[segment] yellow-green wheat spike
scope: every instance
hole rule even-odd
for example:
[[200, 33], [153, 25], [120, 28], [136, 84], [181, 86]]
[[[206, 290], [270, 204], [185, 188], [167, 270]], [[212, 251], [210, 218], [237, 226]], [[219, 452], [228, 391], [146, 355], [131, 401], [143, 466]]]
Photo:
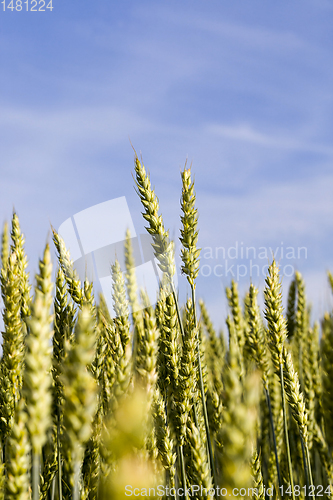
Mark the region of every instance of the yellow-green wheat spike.
[[279, 270], [274, 259], [268, 270], [268, 275], [265, 280], [266, 286], [264, 291], [265, 303], [265, 317], [267, 321], [267, 335], [273, 363], [275, 369], [279, 375], [280, 381], [282, 405], [284, 420], [284, 431], [288, 465], [289, 478], [291, 487], [292, 500], [295, 500], [293, 471], [291, 461], [287, 419], [287, 413], [285, 399], [285, 387], [284, 374], [285, 370], [283, 354], [285, 349], [284, 344], [287, 337], [287, 326], [286, 321], [283, 315], [282, 299], [281, 286], [279, 274]]
[[91, 436], [93, 419], [97, 408], [97, 392], [96, 383], [93, 376], [88, 370], [94, 358], [95, 350], [95, 322], [91, 314], [91, 308], [87, 305], [83, 305], [82, 310], [79, 314], [75, 330], [75, 342], [70, 348], [64, 362], [62, 381], [64, 388], [63, 419], [66, 439], [63, 444], [67, 449], [73, 461], [73, 500], [78, 500], [79, 496], [79, 487], [80, 469], [84, 451], [84, 446], [88, 441]]
[[115, 325], [119, 332], [122, 343], [123, 349], [126, 350], [129, 340], [129, 334], [130, 328], [129, 317], [128, 302], [126, 298], [125, 284], [122, 272], [118, 261], [117, 259], [111, 267], [112, 273], [112, 294], [114, 305], [114, 310], [116, 316], [114, 320]]
[[8, 441], [6, 464], [6, 470], [7, 474], [5, 486], [5, 500], [31, 500], [30, 475], [30, 446], [27, 429], [27, 423], [28, 417], [24, 409], [24, 401], [22, 398], [18, 405], [14, 423]]
[[139, 160], [137, 156], [135, 156], [135, 165], [136, 185], [138, 190], [138, 194], [145, 211], [142, 215], [149, 224], [146, 229], [153, 239], [153, 245], [154, 253], [161, 271], [167, 276], [167, 284], [172, 286], [172, 279], [175, 273], [174, 254], [174, 244], [170, 241], [168, 231], [165, 230], [163, 220], [161, 215], [159, 215], [159, 201], [153, 189], [152, 190], [150, 179], [146, 172], [144, 165]]
[[187, 421], [187, 443], [185, 447], [186, 465], [186, 473], [189, 479], [189, 485], [200, 485], [203, 489], [203, 494], [199, 497], [205, 500], [212, 500], [213, 498], [211, 491], [213, 488], [213, 484], [211, 476], [209, 463], [206, 449], [205, 440], [193, 421]]
[[247, 342], [251, 348], [251, 353], [255, 361], [257, 366], [261, 370], [265, 390], [268, 391], [269, 364], [269, 360], [266, 346], [266, 342], [264, 330], [257, 301], [258, 290], [251, 283], [249, 291], [248, 310], [249, 325]]
[[138, 382], [145, 388], [147, 395], [147, 401], [151, 402], [155, 385], [157, 380], [157, 373], [156, 364], [157, 360], [158, 340], [159, 332], [156, 325], [156, 321], [154, 311], [152, 307], [149, 303], [149, 300], [146, 294], [142, 293], [144, 302], [146, 307], [143, 312], [143, 324], [142, 337], [140, 334], [137, 350], [136, 370]]
[[11, 429], [15, 408], [20, 397], [20, 392], [22, 384], [22, 369], [24, 358], [24, 332], [20, 309], [21, 307], [20, 278], [18, 262], [16, 253], [15, 252], [10, 255], [6, 270], [1, 269], [1, 288], [4, 307], [3, 312], [4, 330], [2, 334], [3, 339], [2, 346], [3, 353], [1, 363], [1, 368], [2, 382], [0, 388], [1, 412], [0, 417], [0, 427], [3, 438], [7, 436]]
[[322, 349], [321, 347], [322, 355], [322, 404], [324, 417], [325, 431], [325, 436], [330, 450], [333, 450], [333, 387], [332, 383], [333, 377], [333, 317], [329, 316], [326, 320], [326, 324], [325, 335], [322, 339]]
[[127, 293], [128, 298], [134, 321], [136, 318], [140, 309], [140, 305], [138, 299], [137, 291], [138, 291], [136, 275], [135, 270], [135, 261], [133, 253], [133, 247], [132, 247], [130, 230], [128, 228], [126, 232], [126, 237], [124, 247], [125, 266], [126, 268], [125, 277]]
[[18, 267], [18, 271], [20, 279], [21, 307], [21, 313], [22, 319], [27, 318], [30, 314], [31, 297], [30, 296], [31, 285], [29, 283], [29, 273], [26, 272], [26, 270], [28, 263], [27, 257], [25, 253], [24, 246], [25, 240], [24, 236], [21, 232], [19, 221], [17, 214], [14, 212], [12, 220], [11, 235], [12, 243], [11, 248], [11, 252], [15, 252], [17, 257]]
[[[203, 300], [199, 299], [200, 308], [202, 321], [208, 334], [210, 349], [210, 369], [212, 373], [213, 378], [213, 382], [219, 394], [223, 389], [223, 384], [221, 379], [223, 366], [224, 362], [225, 353], [223, 348], [223, 344], [217, 336], [217, 335], [210, 318], [205, 304]], [[223, 335], [222, 331], [220, 335]]]
[[248, 318], [247, 343], [251, 349], [251, 353], [255, 361], [257, 366], [261, 371], [265, 394], [269, 413], [270, 425], [272, 434], [278, 481], [280, 486], [282, 486], [275, 432], [273, 415], [271, 406], [271, 402], [269, 390], [269, 359], [266, 347], [266, 341], [264, 328], [261, 319], [257, 299], [258, 290], [257, 290], [252, 283], [250, 286], [247, 304]]
[[53, 340], [52, 361], [53, 391], [53, 419], [56, 426], [57, 442], [56, 447], [58, 475], [57, 473], [58, 494], [61, 500], [62, 494], [62, 474], [61, 441], [62, 419], [63, 387], [61, 379], [63, 362], [66, 354], [65, 346], [67, 342], [72, 342], [74, 337], [73, 333], [75, 310], [71, 301], [68, 300], [65, 277], [61, 267], [59, 267], [56, 278], [56, 292], [54, 302], [54, 331]]
[[225, 382], [223, 422], [221, 432], [221, 439], [223, 447], [223, 453], [221, 459], [221, 476], [220, 481], [224, 487], [231, 491], [234, 487], [241, 488], [249, 488], [252, 484], [251, 468], [250, 464], [254, 442], [256, 434], [256, 427], [259, 398], [259, 383], [260, 379], [257, 373], [252, 374], [246, 381], [243, 388], [238, 375], [237, 346], [235, 339], [232, 336], [230, 340], [229, 365], [226, 369], [224, 380]]
[[190, 285], [195, 288], [195, 281], [199, 272], [200, 255], [201, 249], [197, 248], [198, 232], [197, 228], [198, 216], [197, 217], [198, 212], [195, 206], [196, 196], [194, 190], [194, 183], [191, 178], [191, 169], [186, 169], [181, 173], [182, 181], [182, 188], [181, 207], [183, 214], [181, 218], [182, 225], [180, 242], [182, 243], [181, 256], [183, 263], [181, 270], [185, 274]]
[[52, 268], [50, 250], [47, 243], [42, 259], [39, 264], [39, 273], [36, 277], [35, 297], [31, 309], [31, 316], [27, 319], [28, 333], [26, 341], [27, 347], [23, 385], [23, 392], [26, 402], [26, 409], [28, 416], [27, 425], [32, 446], [33, 466], [33, 496], [34, 500], [39, 498], [39, 467], [41, 450], [47, 439], [47, 431], [51, 424], [51, 405], [52, 401], [51, 388], [52, 383], [51, 372], [52, 363], [51, 352], [51, 339], [52, 335], [51, 326], [52, 318], [50, 311], [52, 300], [52, 290], [53, 286], [51, 278]]
[[174, 452], [174, 445], [166, 415], [165, 408], [165, 401], [157, 388], [155, 391], [153, 406], [153, 412], [156, 440], [156, 444], [160, 460], [166, 472], [166, 485], [170, 488], [175, 488], [175, 482], [176, 470], [175, 466], [176, 460], [176, 455]]
[[[181, 217], [182, 226], [180, 242], [182, 243], [181, 256], [183, 263], [181, 270], [186, 276], [191, 288], [192, 302], [194, 321], [194, 328], [196, 329], [197, 341], [197, 358], [200, 389], [205, 426], [209, 455], [210, 468], [215, 488], [217, 484], [212, 444], [210, 434], [210, 427], [208, 417], [206, 398], [204, 387], [202, 370], [200, 352], [200, 341], [197, 329], [198, 325], [196, 313], [195, 282], [199, 272], [200, 253], [201, 249], [197, 248], [198, 232], [197, 228], [198, 222], [198, 212], [195, 207], [196, 197], [191, 176], [191, 169], [185, 169], [181, 174], [182, 184], [181, 209], [183, 213]], [[179, 317], [179, 324], [181, 322]]]
[[76, 271], [73, 267], [73, 262], [70, 258], [70, 254], [66, 247], [64, 242], [60, 235], [52, 227], [53, 235], [53, 240], [57, 251], [59, 263], [64, 273], [68, 288], [68, 290], [74, 302], [80, 306], [82, 305], [84, 297], [84, 292], [81, 287], [81, 283], [79, 279], [78, 275]]
[[180, 362], [179, 381], [178, 388], [174, 395], [174, 399], [176, 428], [176, 435], [179, 446], [183, 446], [185, 442], [188, 419], [191, 419], [191, 413], [194, 401], [197, 401], [198, 396], [197, 377], [197, 346], [196, 331], [194, 327], [193, 307], [191, 299], [188, 299], [185, 310], [186, 314], [186, 321], [184, 327], [184, 334], [182, 354], [180, 358]]
[[264, 500], [265, 498], [263, 479], [261, 469], [261, 461], [258, 455], [257, 450], [255, 450], [252, 457], [252, 473], [254, 482], [253, 483], [254, 491], [253, 498], [259, 500]]
[[296, 270], [295, 276], [297, 292], [297, 302], [295, 316], [295, 322], [293, 340], [295, 353], [293, 359], [299, 378], [302, 390], [304, 390], [303, 357], [303, 351], [305, 347], [306, 339], [308, 332], [308, 321], [306, 304], [305, 287], [304, 281], [302, 275]]
[[5, 222], [3, 228], [2, 236], [1, 241], [1, 268], [5, 271], [7, 267], [9, 255], [10, 254], [9, 241], [8, 224], [9, 223]]
[[244, 347], [245, 343], [244, 328], [244, 321], [241, 308], [237, 283], [232, 279], [231, 288], [227, 287], [226, 292], [227, 297], [233, 320], [234, 327], [236, 335], [239, 348], [240, 364], [243, 368], [244, 364]]

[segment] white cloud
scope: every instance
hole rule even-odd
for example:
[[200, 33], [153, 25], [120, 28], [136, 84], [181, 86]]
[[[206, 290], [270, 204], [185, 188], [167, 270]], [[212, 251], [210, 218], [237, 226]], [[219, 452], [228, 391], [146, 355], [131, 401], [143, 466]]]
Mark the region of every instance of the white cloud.
[[224, 138], [242, 142], [247, 142], [261, 146], [272, 148], [291, 150], [306, 151], [333, 156], [333, 148], [324, 144], [318, 144], [306, 142], [304, 139], [297, 139], [297, 132], [292, 135], [286, 136], [270, 135], [257, 130], [249, 124], [241, 124], [236, 125], [208, 124], [206, 127], [207, 133], [212, 133]]

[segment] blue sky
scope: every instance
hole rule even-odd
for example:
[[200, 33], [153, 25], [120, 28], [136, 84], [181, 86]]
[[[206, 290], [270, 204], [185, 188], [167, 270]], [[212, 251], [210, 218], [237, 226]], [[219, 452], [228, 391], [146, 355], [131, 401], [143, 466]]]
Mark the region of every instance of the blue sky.
[[[98, 0], [94, 2], [53, 0], [53, 12], [0, 12], [0, 152], [0, 220], [10, 219], [14, 205], [20, 218], [33, 277], [52, 223], [57, 228], [70, 216], [92, 206], [125, 195], [138, 234], [144, 230], [140, 204], [133, 188], [133, 151], [128, 138], [142, 155], [158, 195], [165, 223], [173, 237], [179, 237], [180, 170], [187, 158], [195, 175], [200, 232], [199, 243], [203, 250], [202, 266], [207, 276], [200, 275], [197, 288], [199, 296], [204, 297], [217, 325], [222, 325], [226, 310], [223, 290], [233, 275], [224, 276], [228, 265], [241, 266], [240, 289], [245, 290], [250, 281], [250, 257], [241, 257], [240, 248], [255, 247], [260, 273], [252, 272], [253, 283], [263, 288], [264, 280], [261, 269], [268, 259], [258, 258], [259, 249], [280, 248], [280, 263], [300, 270], [306, 279], [308, 295], [317, 316], [330, 306], [330, 295], [326, 281], [326, 271], [333, 268], [332, 244], [333, 216], [333, 34], [333, 3], [325, 0], [293, 0], [289, 2], [204, 0], [116, 1]], [[227, 250], [238, 246], [238, 258], [226, 261], [216, 249], [222, 247]], [[287, 247], [296, 250], [295, 258], [286, 259]], [[180, 277], [182, 298], [186, 296], [185, 280]], [[289, 267], [284, 278], [285, 292], [289, 281]], [[304, 252], [297, 256], [298, 247], [306, 247], [306, 259]]]

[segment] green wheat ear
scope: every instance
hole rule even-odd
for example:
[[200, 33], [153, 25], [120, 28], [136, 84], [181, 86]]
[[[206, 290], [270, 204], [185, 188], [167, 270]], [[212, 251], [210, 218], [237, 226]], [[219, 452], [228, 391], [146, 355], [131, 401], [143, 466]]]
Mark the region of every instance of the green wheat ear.
[[0, 428], [4, 438], [8, 435], [11, 429], [14, 415], [15, 408], [19, 400], [22, 383], [22, 370], [24, 358], [24, 331], [20, 309], [21, 305], [20, 278], [18, 260], [15, 251], [9, 257], [6, 269], [1, 269], [1, 285], [2, 297], [4, 305], [3, 315], [4, 329], [2, 333], [3, 340], [2, 345], [3, 356], [1, 362], [2, 382], [0, 388], [0, 396], [1, 400], [0, 411]]
[[125, 273], [127, 294], [134, 320], [134, 322], [136, 318], [140, 309], [137, 292], [138, 289], [137, 284], [135, 268], [135, 261], [133, 253], [133, 247], [132, 247], [130, 230], [128, 228], [126, 232], [126, 237], [124, 247], [126, 272]]
[[261, 371], [265, 389], [268, 390], [269, 363], [269, 359], [266, 347], [266, 342], [264, 328], [261, 319], [257, 299], [258, 291], [251, 283], [249, 291], [249, 298], [247, 306], [249, 321], [248, 337], [247, 340], [251, 348], [251, 353], [258, 367]]
[[183, 273], [185, 274], [190, 285], [195, 287], [195, 280], [197, 277], [199, 272], [200, 252], [202, 250], [197, 248], [198, 233], [197, 228], [198, 217], [197, 216], [198, 211], [195, 207], [196, 196], [194, 190], [194, 183], [191, 179], [191, 169], [186, 169], [181, 173], [182, 181], [182, 188], [181, 207], [183, 214], [181, 217], [182, 227], [180, 240], [182, 244], [181, 255], [183, 263], [181, 268]]
[[269, 267], [268, 274], [266, 278], [266, 287], [264, 291], [265, 301], [265, 316], [268, 326], [268, 338], [274, 364], [278, 372], [283, 362], [283, 349], [285, 341], [287, 337], [287, 327], [286, 322], [283, 316], [281, 285], [279, 275], [279, 271], [274, 259], [272, 263]]
[[174, 445], [169, 425], [167, 420], [165, 400], [160, 393], [159, 389], [157, 388], [154, 395], [153, 406], [153, 415], [155, 427], [156, 443], [157, 448], [160, 460], [166, 472], [166, 485], [171, 488], [175, 488], [175, 484], [176, 470], [175, 466], [176, 460], [176, 453], [174, 453]]
[[84, 306], [79, 314], [75, 330], [75, 340], [73, 345], [69, 347], [64, 363], [62, 379], [64, 390], [64, 425], [68, 439], [70, 440], [66, 443], [70, 446], [73, 455], [80, 459], [82, 456], [82, 445], [87, 442], [90, 436], [92, 419], [94, 415], [96, 407], [96, 387], [95, 382], [87, 367], [91, 364], [94, 357], [95, 338], [94, 333], [94, 321], [90, 314], [90, 310], [88, 306]]
[[161, 270], [166, 276], [169, 284], [171, 284], [174, 275], [176, 271], [174, 263], [174, 244], [170, 241], [168, 231], [165, 230], [162, 215], [159, 215], [159, 201], [153, 189], [152, 190], [150, 179], [146, 172], [144, 165], [139, 160], [137, 156], [135, 156], [135, 163], [136, 185], [138, 190], [138, 194], [145, 211], [142, 215], [148, 223], [148, 227], [146, 229], [153, 239], [153, 244], [154, 254]]
[[93, 361], [95, 352], [95, 321], [91, 313], [91, 308], [87, 305], [83, 305], [78, 317], [77, 323], [75, 329], [75, 341], [70, 347], [64, 362], [62, 380], [64, 389], [63, 418], [66, 439], [63, 444], [67, 452], [68, 456], [72, 457], [73, 468], [72, 475], [73, 500], [79, 500], [80, 468], [84, 453], [84, 447], [90, 438], [92, 433], [92, 425], [97, 407], [97, 398], [96, 383], [93, 376], [88, 369], [91, 365]]
[[158, 341], [159, 333], [156, 324], [156, 320], [153, 308], [149, 303], [149, 299], [142, 293], [146, 306], [143, 312], [143, 326], [142, 335], [139, 336], [137, 347], [137, 358], [136, 365], [137, 379], [146, 390], [148, 402], [148, 408], [152, 400], [155, 385], [157, 381], [157, 373], [156, 366], [158, 346]]
[[24, 408], [25, 403], [22, 398], [18, 405], [12, 430], [8, 440], [7, 454], [6, 459], [6, 468], [7, 474], [5, 488], [5, 496], [6, 500], [31, 500], [30, 487], [30, 447], [27, 429], [27, 422], [28, 418]]
[[39, 267], [40, 271], [36, 278], [35, 298], [32, 307], [31, 316], [27, 321], [29, 327], [27, 341], [27, 351], [25, 365], [23, 393], [27, 402], [27, 411], [29, 418], [28, 423], [28, 427], [31, 439], [32, 447], [34, 453], [39, 453], [46, 440], [46, 432], [51, 422], [50, 412], [51, 412], [51, 347], [50, 343], [52, 334], [51, 327], [52, 317], [50, 314], [50, 310], [52, 302], [52, 290], [53, 286], [51, 281], [52, 267], [49, 245], [46, 245], [43, 258], [40, 262]]
[[69, 293], [76, 304], [80, 306], [82, 305], [84, 298], [84, 293], [81, 287], [81, 283], [78, 275], [76, 271], [73, 267], [73, 261], [71, 260], [69, 251], [67, 250], [64, 242], [60, 235], [52, 227], [53, 239], [57, 252], [59, 264], [63, 271], [67, 284]]
[[50, 311], [52, 300], [52, 290], [53, 286], [51, 280], [52, 268], [50, 250], [47, 243], [43, 258], [39, 264], [39, 273], [36, 278], [35, 298], [31, 310], [31, 316], [27, 319], [28, 333], [26, 341], [27, 347], [23, 385], [23, 393], [27, 403], [26, 408], [28, 419], [27, 425], [32, 446], [33, 466], [33, 500], [39, 498], [39, 480], [40, 455], [47, 438], [47, 431], [52, 422], [51, 415], [51, 406], [52, 400], [51, 387], [52, 383], [51, 372], [52, 363], [51, 352], [51, 326], [52, 318]]
[[26, 271], [28, 264], [27, 256], [26, 256], [24, 248], [25, 238], [21, 231], [18, 217], [15, 211], [12, 218], [11, 237], [12, 241], [11, 250], [12, 253], [15, 252], [17, 256], [18, 268], [18, 272], [20, 279], [21, 307], [21, 313], [22, 319], [27, 318], [30, 314], [31, 297], [30, 296], [31, 285], [29, 283], [29, 275]]
[[261, 467], [261, 461], [256, 450], [255, 450], [253, 454], [252, 461], [252, 476], [253, 474], [255, 492], [254, 493], [253, 498], [259, 500], [265, 500], [264, 487], [262, 474]]
[[112, 276], [112, 294], [114, 305], [114, 310], [116, 316], [114, 320], [115, 325], [120, 335], [121, 340], [124, 351], [125, 351], [129, 342], [129, 329], [130, 331], [129, 316], [128, 301], [126, 298], [126, 292], [124, 279], [121, 270], [118, 260], [111, 266]]
[[3, 228], [3, 230], [1, 240], [1, 268], [5, 271], [7, 267], [8, 260], [10, 252], [9, 243], [8, 224], [9, 223], [5, 222]]

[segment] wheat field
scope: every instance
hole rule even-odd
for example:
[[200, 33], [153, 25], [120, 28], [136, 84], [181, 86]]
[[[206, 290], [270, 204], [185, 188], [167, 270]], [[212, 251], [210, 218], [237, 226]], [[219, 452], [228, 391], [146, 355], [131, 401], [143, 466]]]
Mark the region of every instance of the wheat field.
[[[188, 281], [188, 298], [185, 304], [179, 304], [173, 278], [175, 274], [174, 246], [164, 225], [157, 198], [143, 163], [135, 156], [135, 181], [148, 231], [152, 238], [154, 254], [163, 275], [156, 305], [152, 306], [145, 291], [138, 289], [130, 233], [126, 235], [125, 251], [126, 273], [116, 260], [111, 267], [113, 300], [116, 317], [111, 318], [104, 297], [94, 297], [92, 283], [80, 281], [63, 240], [54, 230], [53, 240], [57, 254], [56, 280], [54, 284], [50, 246], [46, 244], [33, 285], [26, 270], [28, 263], [18, 216], [14, 213], [10, 226], [4, 225], [1, 249], [1, 290], [3, 305], [2, 357], [0, 364], [0, 500], [109, 500], [132, 497], [157, 498], [216, 498], [220, 497], [266, 499], [330, 497], [332, 490], [333, 460], [333, 313], [328, 311], [319, 322], [312, 323], [303, 277], [297, 271], [289, 287], [287, 311], [282, 308], [281, 280], [277, 263], [273, 260], [269, 267], [264, 289], [260, 292], [251, 284], [245, 297], [240, 297], [236, 282], [232, 281], [226, 292], [229, 308], [225, 332], [216, 332], [205, 303], [197, 297], [196, 283], [200, 264], [198, 241], [198, 214], [191, 170], [185, 167], [181, 174], [181, 224], [180, 235], [183, 279]], [[263, 293], [264, 307], [262, 312], [258, 305], [258, 293]], [[329, 274], [329, 282], [333, 292], [333, 277]]]

